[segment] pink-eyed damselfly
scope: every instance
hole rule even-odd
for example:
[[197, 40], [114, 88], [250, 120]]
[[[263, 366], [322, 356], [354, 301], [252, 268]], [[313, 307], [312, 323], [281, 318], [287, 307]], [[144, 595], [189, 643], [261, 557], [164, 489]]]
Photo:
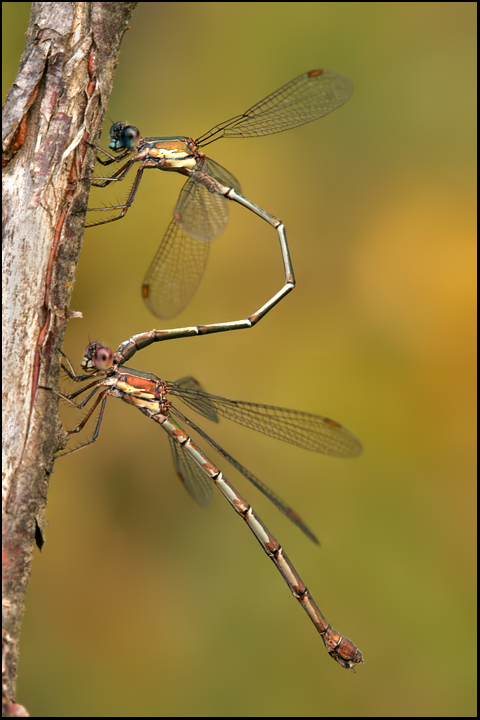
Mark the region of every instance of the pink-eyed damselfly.
[[[317, 538], [293, 509], [214, 441], [209, 435], [173, 405], [171, 398], [178, 398], [190, 408], [215, 423], [221, 416], [262, 433], [308, 450], [345, 458], [356, 457], [361, 451], [361, 444], [349, 431], [334, 420], [310, 413], [247, 402], [230, 400], [204, 392], [198, 382], [192, 376], [175, 382], [164, 381], [154, 375], [123, 366], [125, 354], [130, 357], [127, 341], [115, 352], [97, 342], [90, 343], [86, 348], [81, 365], [86, 374], [78, 376], [69, 361], [63, 367], [71, 379], [77, 382], [91, 381], [77, 391], [61, 397], [80, 409], [96, 396], [95, 400], [78, 426], [69, 432], [73, 434], [81, 431], [100, 405], [100, 410], [93, 435], [88, 442], [62, 455], [67, 455], [91, 444], [97, 439], [108, 397], [116, 397], [137, 408], [160, 425], [168, 435], [176, 471], [190, 495], [202, 506], [210, 501], [213, 482], [235, 510], [245, 521], [286, 582], [294, 596], [300, 603], [320, 634], [330, 656], [344, 668], [351, 669], [363, 661], [362, 653], [353, 642], [336, 631], [327, 621], [280, 545], [250, 505], [177, 423], [177, 419], [191, 428], [237, 470], [255, 485], [280, 510], [312, 540], [318, 543]], [[89, 394], [81, 403], [74, 400], [89, 390]]]

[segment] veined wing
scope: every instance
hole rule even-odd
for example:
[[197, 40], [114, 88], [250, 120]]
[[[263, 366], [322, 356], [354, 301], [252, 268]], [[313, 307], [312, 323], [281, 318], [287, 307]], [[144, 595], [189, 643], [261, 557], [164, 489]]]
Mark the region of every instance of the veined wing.
[[200, 399], [206, 396], [218, 415], [225, 417], [235, 422], [267, 435], [307, 450], [335, 456], [348, 458], [357, 456], [361, 451], [362, 445], [351, 432], [335, 421], [327, 417], [286, 408], [233, 400], [211, 395], [198, 390], [176, 387], [174, 383], [168, 383], [170, 393], [177, 396], [188, 406], [196, 410]]
[[172, 454], [175, 470], [179, 476], [185, 488], [193, 499], [201, 506], [204, 507], [210, 503], [212, 494], [212, 480], [206, 475], [198, 464], [192, 459], [190, 455], [183, 450], [181, 446], [169, 437], [169, 442]]
[[156, 316], [160, 318], [170, 318], [176, 315], [187, 305], [197, 289], [203, 276], [209, 253], [209, 244], [196, 239], [185, 232], [174, 218], [169, 225], [156, 254], [148, 270], [142, 285], [142, 296], [149, 310]]
[[196, 140], [199, 146], [205, 146], [222, 137], [243, 137], [262, 136], [281, 132], [321, 118], [346, 102], [353, 92], [353, 85], [348, 78], [334, 71], [317, 69], [304, 73], [269, 95], [242, 114], [219, 124]]
[[[169, 225], [158, 250], [146, 274], [142, 287], [142, 295], [148, 308], [155, 316], [165, 319], [173, 317], [186, 307], [196, 291], [204, 274], [209, 252], [209, 241], [217, 237], [223, 230], [228, 220], [228, 212], [227, 201], [223, 195], [211, 191], [193, 174], [185, 184], [180, 194], [173, 218]], [[204, 158], [202, 172], [241, 192], [239, 183], [231, 173], [210, 159]]]
[[209, 158], [204, 158], [201, 167], [194, 171], [180, 193], [174, 213], [174, 217], [186, 233], [200, 241], [211, 241], [222, 233], [228, 221], [228, 208], [226, 198], [221, 194], [209, 188], [208, 180], [210, 176], [218, 180], [223, 184], [240, 192], [240, 186], [235, 177], [224, 168]]
[[266, 485], [230, 455], [199, 427], [176, 408], [172, 408], [171, 413], [190, 426], [220, 454], [226, 460], [258, 489], [289, 519], [298, 527], [315, 543], [319, 544], [318, 539], [302, 519], [299, 514], [277, 495]]
[[192, 397], [192, 407], [194, 407], [195, 411], [212, 421], [218, 423], [219, 419], [217, 414], [209, 397], [209, 394], [204, 391], [200, 383], [192, 375], [176, 380], [175, 387], [181, 387], [187, 390], [200, 391], [196, 397]]

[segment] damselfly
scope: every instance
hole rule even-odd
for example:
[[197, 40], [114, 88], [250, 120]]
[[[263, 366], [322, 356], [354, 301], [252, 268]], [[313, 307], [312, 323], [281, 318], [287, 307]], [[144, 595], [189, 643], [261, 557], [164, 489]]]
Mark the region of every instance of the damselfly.
[[[62, 455], [67, 455], [91, 444], [97, 439], [108, 396], [116, 397], [137, 408], [160, 425], [168, 434], [176, 471], [190, 495], [202, 506], [210, 501], [213, 482], [235, 510], [245, 521], [267, 554], [277, 567], [293, 594], [297, 598], [317, 629], [331, 657], [345, 668], [351, 668], [363, 661], [362, 654], [353, 642], [333, 629], [317, 606], [306, 587], [280, 545], [248, 503], [180, 426], [176, 418], [190, 427], [236, 469], [255, 485], [267, 498], [311, 539], [318, 544], [317, 539], [298, 514], [262, 482], [215, 442], [208, 434], [173, 405], [171, 398], [178, 398], [190, 408], [215, 423], [221, 416], [270, 436], [308, 450], [345, 458], [356, 457], [361, 451], [361, 444], [348, 430], [335, 421], [325, 417], [284, 408], [239, 401], [233, 401], [204, 392], [198, 382], [192, 376], [175, 382], [164, 381], [154, 375], [123, 366], [126, 357], [131, 357], [135, 351], [135, 344], [131, 339], [121, 345], [114, 355], [110, 349], [97, 342], [90, 343], [86, 348], [81, 365], [86, 374], [77, 376], [69, 360], [63, 367], [72, 380], [79, 382], [93, 380], [72, 394], [60, 396], [78, 408], [84, 408], [96, 394], [94, 402], [78, 426], [68, 433], [73, 434], [81, 431], [100, 405], [96, 426], [90, 441]], [[82, 402], [74, 401], [89, 389], [89, 394]]]
[[95, 211], [120, 210], [119, 214], [108, 219], [90, 223], [89, 228], [123, 218], [135, 198], [144, 170], [150, 168], [181, 173], [188, 178], [179, 196], [171, 221], [143, 282], [142, 295], [149, 310], [158, 317], [169, 318], [179, 313], [187, 304], [196, 290], [203, 275], [209, 251], [209, 242], [220, 235], [228, 221], [228, 208], [225, 199], [233, 200], [250, 210], [275, 228], [279, 239], [285, 275], [284, 286], [249, 318], [244, 327], [250, 327], [279, 302], [296, 285], [283, 222], [242, 196], [238, 181], [230, 172], [203, 154], [200, 149], [223, 137], [235, 138], [261, 136], [277, 133], [316, 120], [342, 105], [352, 94], [352, 84], [345, 76], [329, 70], [312, 70], [298, 77], [266, 97], [244, 113], [219, 124], [195, 140], [188, 137], [142, 137], [137, 127], [120, 122], [113, 124], [110, 130], [110, 149], [120, 154], [116, 156], [98, 147], [109, 159], [96, 158], [104, 166], [129, 160], [110, 177], [94, 179], [92, 184], [97, 187], [104, 187], [124, 179], [135, 163], [140, 163], [134, 182], [124, 204], [90, 209]]

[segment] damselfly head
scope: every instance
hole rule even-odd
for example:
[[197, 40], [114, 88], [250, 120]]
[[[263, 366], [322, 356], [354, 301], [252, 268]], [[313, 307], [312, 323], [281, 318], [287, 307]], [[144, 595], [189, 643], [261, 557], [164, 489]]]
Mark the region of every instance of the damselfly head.
[[119, 152], [126, 149], [131, 150], [135, 148], [141, 140], [141, 136], [139, 130], [134, 126], [126, 124], [122, 122], [117, 122], [112, 125], [110, 129], [110, 142], [109, 147], [115, 151]]
[[86, 347], [82, 361], [80, 366], [87, 372], [93, 372], [97, 370], [106, 370], [113, 365], [113, 354], [111, 349], [95, 341], [91, 343]]

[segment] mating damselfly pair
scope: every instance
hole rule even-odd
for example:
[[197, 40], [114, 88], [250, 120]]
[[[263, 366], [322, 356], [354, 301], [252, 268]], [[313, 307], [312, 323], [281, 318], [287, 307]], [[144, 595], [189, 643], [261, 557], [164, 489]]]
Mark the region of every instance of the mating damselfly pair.
[[[350, 81], [338, 73], [325, 70], [315, 70], [303, 74], [267, 97], [242, 114], [216, 126], [196, 140], [185, 137], [143, 137], [135, 126], [115, 122], [110, 131], [110, 147], [118, 156], [97, 148], [108, 158], [97, 157], [103, 166], [126, 161], [111, 177], [95, 179], [93, 184], [102, 188], [123, 180], [136, 162], [140, 164], [132, 187], [124, 204], [94, 210], [118, 210], [117, 216], [90, 225], [97, 225], [123, 218], [134, 201], [144, 170], [150, 168], [177, 172], [189, 177], [179, 196], [172, 220], [142, 285], [142, 294], [149, 309], [158, 317], [172, 317], [189, 302], [203, 275], [210, 242], [222, 232], [228, 219], [227, 199], [237, 202], [256, 214], [277, 230], [285, 274], [284, 286], [253, 314], [242, 320], [140, 333], [121, 344], [116, 352], [96, 341], [87, 345], [81, 365], [85, 374], [78, 376], [68, 358], [63, 368], [74, 382], [88, 382], [77, 391], [61, 397], [80, 409], [92, 403], [83, 419], [69, 434], [75, 434], [83, 429], [98, 408], [98, 418], [91, 439], [79, 447], [62, 454], [67, 455], [97, 440], [108, 397], [116, 397], [133, 406], [162, 426], [168, 435], [175, 468], [189, 494], [201, 505], [209, 503], [213, 483], [247, 524], [318, 630], [331, 657], [344, 667], [352, 669], [364, 659], [355, 644], [332, 628], [321, 612], [282, 548], [249, 504], [194, 442], [177, 421], [187, 425], [255, 486], [315, 543], [319, 541], [297, 513], [262, 482], [214, 441], [208, 434], [174, 405], [171, 398], [177, 398], [209, 421], [218, 422], [220, 416], [302, 448], [339, 457], [352, 458], [361, 452], [361, 444], [346, 428], [329, 418], [290, 409], [228, 399], [206, 393], [195, 378], [187, 377], [173, 383], [124, 365], [139, 350], [157, 341], [252, 327], [294, 287], [295, 282], [283, 223], [241, 194], [238, 181], [226, 170], [203, 154], [200, 149], [222, 137], [250, 137], [272, 134], [315, 120], [343, 104], [353, 91]], [[80, 402], [75, 401], [86, 392], [88, 396]]]

